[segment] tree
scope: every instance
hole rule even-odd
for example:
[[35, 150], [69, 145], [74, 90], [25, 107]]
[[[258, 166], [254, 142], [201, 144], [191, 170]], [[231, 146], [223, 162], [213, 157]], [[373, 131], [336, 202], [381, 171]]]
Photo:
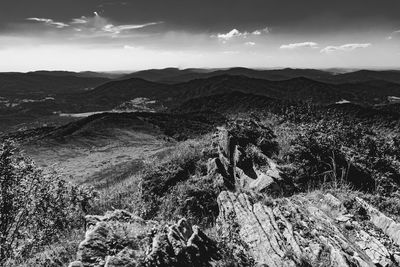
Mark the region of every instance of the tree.
[[94, 195], [92, 190], [71, 185], [53, 174], [45, 175], [42, 170], [35, 166], [33, 161], [21, 156], [14, 142], [6, 141], [0, 147], [0, 265], [8, 259], [16, 257], [25, 257], [42, 246], [56, 240], [56, 238], [82, 221], [84, 213]]

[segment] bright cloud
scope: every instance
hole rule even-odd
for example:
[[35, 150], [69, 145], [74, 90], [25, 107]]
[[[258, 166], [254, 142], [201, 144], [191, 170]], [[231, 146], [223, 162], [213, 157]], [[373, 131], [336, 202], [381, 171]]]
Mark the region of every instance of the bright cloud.
[[80, 35], [85, 37], [100, 36], [109, 36], [114, 37], [121, 33], [143, 28], [150, 26], [159, 24], [164, 22], [152, 22], [140, 24], [115, 25], [112, 21], [107, 18], [101, 16], [98, 12], [94, 12], [94, 17], [87, 17], [83, 16], [79, 18], [75, 18], [69, 23], [74, 26], [74, 30], [80, 33]]
[[260, 35], [264, 33], [268, 34], [269, 32], [270, 34], [270, 30], [267, 26], [266, 28], [260, 30], [256, 30], [251, 33], [254, 35]]
[[102, 29], [106, 32], [110, 32], [116, 34], [118, 34], [122, 32], [123, 31], [138, 29], [143, 28], [148, 26], [160, 24], [162, 22], [154, 22], [150, 23], [134, 25], [123, 25], [115, 26], [111, 24], [109, 24], [103, 27]]
[[84, 16], [80, 17], [82, 18], [74, 18], [71, 22], [71, 24], [84, 24], [88, 23], [88, 19]]
[[97, 36], [106, 36], [108, 35], [115, 36], [123, 32], [138, 29], [144, 28], [150, 26], [159, 24], [164, 22], [152, 22], [141, 24], [115, 25], [108, 19], [101, 16], [98, 12], [94, 12], [94, 17], [87, 17], [83, 16], [79, 18], [73, 18], [69, 23], [59, 22], [52, 19], [44, 18], [36, 18], [38, 17], [27, 18], [26, 20], [38, 22], [43, 23], [46, 25], [55, 27], [59, 29], [69, 27], [73, 24], [73, 31], [77, 32], [86, 37]]
[[57, 22], [51, 19], [45, 18], [39, 18], [33, 17], [31, 18], [27, 18], [26, 20], [32, 21], [41, 22], [47, 25], [51, 26], [55, 26], [57, 28], [63, 28], [71, 26], [67, 24], [62, 22]]
[[247, 32], [241, 33], [243, 32], [241, 32], [236, 29], [234, 29], [229, 32], [225, 34], [218, 34], [217, 36], [219, 39], [228, 40], [233, 38], [236, 37], [244, 36], [248, 34]]
[[353, 44], [346, 44], [339, 46], [328, 46], [326, 47], [319, 52], [324, 53], [331, 53], [339, 51], [347, 52], [355, 50], [355, 49], [366, 48], [370, 47], [372, 45], [369, 43], [365, 43], [357, 44], [359, 43], [355, 43]]
[[301, 43], [294, 43], [282, 45], [281, 44], [280, 49], [284, 49], [291, 50], [299, 48], [318, 48], [318, 43], [312, 42], [303, 42]]
[[245, 45], [248, 46], [254, 46], [257, 44], [254, 42], [246, 42]]
[[267, 28], [256, 30], [255, 30], [252, 32], [248, 32], [246, 31], [242, 32], [238, 31], [240, 30], [234, 29], [227, 33], [219, 33], [215, 36], [216, 35], [212, 35], [211, 37], [216, 37], [221, 40], [225, 42], [231, 39], [240, 37], [245, 38], [252, 35], [257, 36], [264, 34], [266, 34], [270, 32], [268, 27], [265, 27]]

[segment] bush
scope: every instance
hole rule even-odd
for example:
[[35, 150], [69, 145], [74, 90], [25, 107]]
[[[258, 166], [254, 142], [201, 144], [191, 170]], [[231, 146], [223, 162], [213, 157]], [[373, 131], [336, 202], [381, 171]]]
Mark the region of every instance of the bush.
[[[214, 148], [213, 149], [208, 135], [202, 138], [204, 139], [187, 141], [177, 146], [173, 153], [163, 160], [156, 162], [155, 161], [148, 163], [140, 184], [142, 205], [139, 214], [146, 219], [150, 219], [154, 218], [161, 213], [177, 214], [178, 210], [183, 211], [183, 206], [184, 200], [178, 202], [178, 196], [173, 196], [179, 193], [180, 197], [186, 195], [187, 197], [200, 196], [198, 193], [194, 192], [191, 184], [193, 181], [192, 177], [200, 177], [207, 174], [207, 168], [206, 166], [208, 158], [216, 156]], [[171, 206], [166, 208], [163, 203], [166, 201], [170, 202]], [[198, 191], [202, 190], [199, 187]], [[186, 189], [191, 192], [186, 192]], [[213, 197], [216, 201], [216, 196]]]
[[33, 255], [27, 259], [11, 259], [5, 263], [5, 267], [12, 267], [16, 266], [23, 267], [39, 266], [54, 267], [59, 267], [68, 266], [69, 263], [75, 260], [77, 251], [80, 243], [84, 234], [83, 230], [75, 231], [59, 241], [51, 244], [45, 247], [39, 252]]
[[398, 194], [394, 194], [391, 196], [386, 197], [384, 196], [374, 194], [360, 194], [360, 198], [361, 197], [368, 202], [373, 204], [378, 210], [382, 212], [389, 217], [397, 221], [400, 221], [400, 195]]
[[218, 194], [220, 193], [220, 189], [212, 179], [208, 179], [205, 177], [193, 177], [186, 181], [179, 183], [169, 191], [166, 195], [162, 197], [158, 217], [165, 220], [173, 220], [177, 218], [184, 217], [186, 218], [194, 224], [198, 224], [206, 227], [213, 224], [219, 212], [217, 201]]
[[227, 124], [227, 129], [229, 133], [233, 138], [235, 140], [236, 144], [244, 148], [248, 145], [251, 144], [261, 149], [262, 153], [270, 157], [278, 154], [279, 150], [279, 145], [275, 140], [276, 136], [272, 129], [264, 124], [257, 118], [254, 118], [250, 120], [236, 120], [231, 122]]
[[290, 148], [286, 156], [288, 161], [295, 164], [296, 171], [294, 175], [298, 183], [303, 186], [309, 183], [318, 184], [335, 180], [338, 182], [338, 177], [346, 179], [348, 167], [348, 164], [344, 155], [339, 148], [341, 144], [338, 136], [331, 132], [326, 133], [324, 130], [318, 127], [311, 127], [306, 129], [306, 131], [293, 140]]
[[0, 259], [1, 263], [10, 258], [24, 258], [36, 252], [45, 245], [55, 241], [62, 235], [78, 225], [82, 225], [83, 216], [90, 204], [90, 200], [95, 196], [90, 189], [73, 186], [53, 175], [46, 175], [29, 160], [18, 154], [15, 144], [11, 141], [6, 141], [0, 148]]
[[384, 195], [389, 195], [399, 190], [400, 178], [400, 140], [398, 136], [383, 135], [373, 131], [361, 124], [351, 125], [342, 122], [334, 121], [321, 121], [304, 124], [300, 132], [291, 142], [291, 147], [285, 156], [286, 162], [295, 166], [293, 175], [301, 186], [310, 185], [317, 185], [321, 183], [330, 182], [338, 183], [343, 182], [349, 182], [357, 189], [372, 192], [377, 192]]

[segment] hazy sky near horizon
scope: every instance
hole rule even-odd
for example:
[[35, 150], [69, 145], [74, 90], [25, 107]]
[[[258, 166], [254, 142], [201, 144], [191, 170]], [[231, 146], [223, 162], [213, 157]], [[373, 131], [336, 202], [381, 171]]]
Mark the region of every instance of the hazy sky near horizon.
[[105, 71], [173, 67], [185, 68], [202, 67], [214, 68], [239, 66], [261, 68], [287, 67], [306, 68], [328, 68], [332, 67], [355, 68], [400, 68], [400, 0], [392, 0], [201, 0], [14, 0], [0, 0], [0, 71], [63, 70], [81, 71], [86, 70]]

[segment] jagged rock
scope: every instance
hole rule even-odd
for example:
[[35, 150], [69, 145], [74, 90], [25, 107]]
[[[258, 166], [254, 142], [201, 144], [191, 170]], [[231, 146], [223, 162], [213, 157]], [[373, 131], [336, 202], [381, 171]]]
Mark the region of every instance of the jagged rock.
[[80, 243], [77, 255], [77, 261], [70, 264], [70, 266], [97, 267], [103, 266], [110, 267], [125, 266], [127, 267], [136, 266], [210, 266], [210, 262], [219, 259], [219, 254], [214, 242], [210, 239], [196, 226], [191, 226], [185, 219], [181, 219], [178, 223], [169, 227], [165, 227], [153, 221], [146, 221], [122, 210], [117, 210], [102, 216], [88, 216], [87, 220], [90, 222], [89, 228], [86, 233], [85, 240]]
[[78, 261], [73, 261], [75, 262], [71, 262], [68, 266], [69, 267], [83, 267], [83, 266], [82, 262]]
[[377, 227], [381, 229], [384, 233], [390, 237], [400, 246], [400, 223], [397, 223], [392, 219], [386, 216], [363, 200], [357, 197], [356, 199], [359, 204], [365, 209], [370, 217], [371, 222]]
[[379, 266], [389, 266], [393, 263], [390, 259], [391, 255], [390, 254], [383, 244], [377, 240], [377, 239], [365, 232], [366, 231], [361, 230], [359, 233], [358, 237], [358, 241], [356, 241], [356, 243], [367, 255], [375, 264], [379, 264]]
[[[274, 194], [278, 194], [282, 192], [282, 185], [287, 182], [283, 179], [276, 163], [271, 160], [268, 156], [274, 153], [276, 144], [273, 140], [274, 136], [271, 130], [254, 120], [246, 121], [237, 120], [226, 128], [220, 127], [218, 134], [218, 148], [219, 154], [218, 158], [212, 160], [208, 166], [209, 176], [214, 176], [213, 172], [216, 172], [223, 177], [224, 184], [227, 189], [234, 191], [240, 188], [250, 189], [256, 192], [268, 192]], [[251, 146], [265, 162], [261, 170], [254, 161], [254, 155], [251, 155], [245, 150]]]
[[348, 222], [353, 216], [349, 214], [345, 214], [345, 215], [338, 216], [336, 219], [338, 222]]
[[136, 267], [137, 263], [135, 259], [135, 253], [132, 249], [126, 248], [125, 248], [116, 255], [114, 256], [107, 256], [107, 257], [105, 261], [105, 267]]
[[[223, 191], [218, 198], [220, 213], [217, 221], [220, 228], [228, 235], [232, 231], [232, 225], [237, 225], [237, 231], [240, 238], [247, 245], [252, 256], [258, 264], [264, 264], [268, 266], [299, 266], [305, 262], [312, 266], [396, 266], [396, 256], [400, 251], [398, 246], [387, 246], [392, 242], [388, 236], [378, 234], [380, 229], [374, 229], [369, 225], [362, 222], [353, 221], [357, 218], [345, 208], [342, 201], [330, 194], [318, 194], [300, 195], [278, 200], [265, 204], [260, 201], [255, 201], [246, 194]], [[346, 223], [351, 223], [352, 227], [345, 227]]]
[[219, 255], [217, 249], [213, 241], [210, 239], [196, 226], [191, 227], [186, 220], [182, 219], [177, 224], [170, 227], [168, 233], [169, 234], [158, 234], [153, 240], [152, 249], [145, 260], [145, 266], [211, 266], [210, 263], [213, 260], [219, 260]]
[[[213, 179], [218, 186], [222, 188], [225, 187], [230, 184], [234, 184], [234, 181], [230, 181], [226, 178], [230, 176], [226, 173], [221, 173], [221, 171], [225, 169], [224, 168], [219, 158], [215, 158], [213, 159], [209, 159], [207, 165], [207, 177]], [[233, 190], [234, 187], [229, 188]]]
[[83, 263], [84, 263], [84, 266], [104, 266], [104, 258], [106, 257], [109, 250], [108, 240], [108, 236], [110, 232], [110, 228], [108, 226], [105, 222], [99, 222], [90, 230], [86, 234], [85, 239], [79, 246], [78, 254], [77, 255], [77, 259]]
[[399, 266], [400, 266], [400, 255], [394, 255], [394, 259]]

